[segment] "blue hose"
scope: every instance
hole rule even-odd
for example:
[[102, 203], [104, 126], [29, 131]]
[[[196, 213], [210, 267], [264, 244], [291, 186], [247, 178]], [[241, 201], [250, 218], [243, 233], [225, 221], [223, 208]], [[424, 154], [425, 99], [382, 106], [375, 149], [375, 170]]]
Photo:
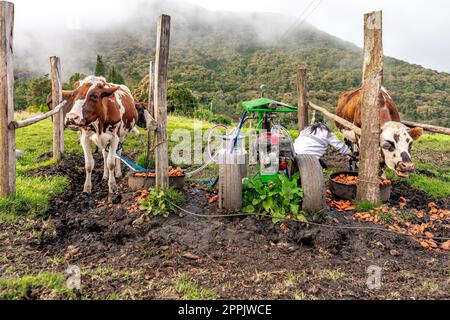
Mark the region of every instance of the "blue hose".
[[119, 155], [120, 154], [116, 154], [116, 155], [120, 160], [126, 164], [131, 168], [137, 169], [138, 170], [133, 170], [132, 173], [143, 173], [148, 172], [148, 170], [129, 160], [124, 157]]
[[237, 146], [237, 144], [240, 134], [242, 128], [247, 115], [247, 111], [246, 110], [243, 114], [242, 118], [238, 127], [238, 128], [235, 139], [234, 138], [233, 149], [231, 150], [231, 154]]

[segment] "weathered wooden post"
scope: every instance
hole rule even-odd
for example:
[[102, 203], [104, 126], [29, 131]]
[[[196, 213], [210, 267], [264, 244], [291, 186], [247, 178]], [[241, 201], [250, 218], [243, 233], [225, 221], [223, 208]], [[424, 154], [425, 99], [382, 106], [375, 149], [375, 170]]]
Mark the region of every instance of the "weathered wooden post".
[[16, 185], [16, 165], [15, 142], [15, 130], [9, 128], [9, 123], [14, 120], [14, 80], [13, 57], [13, 41], [14, 19], [14, 4], [6, 1], [0, 1], [0, 197], [9, 197], [15, 193]]
[[361, 147], [360, 154], [361, 160], [359, 172], [359, 179], [357, 197], [359, 201], [366, 200], [372, 203], [379, 203], [380, 199], [380, 188], [378, 174], [381, 154], [380, 147], [380, 124], [379, 95], [381, 88], [383, 73], [383, 54], [382, 31], [382, 11], [368, 13], [364, 15], [364, 58], [362, 88], [362, 112], [361, 116], [362, 122]]
[[[148, 110], [150, 114], [153, 119], [155, 118], [154, 105], [154, 96], [155, 88], [154, 84], [155, 80], [154, 65], [152, 60], [149, 66], [149, 71], [148, 106]], [[151, 126], [147, 122], [147, 132], [148, 136], [147, 147], [147, 151], [148, 169], [152, 165], [154, 150], [154, 132], [153, 126]]]
[[299, 131], [301, 131], [308, 126], [308, 110], [309, 104], [308, 99], [307, 76], [307, 69], [302, 67], [298, 69], [297, 77], [298, 99], [298, 125]]
[[[64, 153], [64, 126], [63, 111], [60, 111], [53, 116], [53, 158], [57, 161], [61, 161]], [[61, 67], [60, 58], [53, 55], [50, 59], [51, 74], [52, 86], [52, 109], [54, 109], [61, 103], [62, 99]]]
[[169, 187], [168, 166], [168, 139], [167, 116], [167, 83], [168, 65], [169, 53], [170, 31], [170, 16], [166, 15], [162, 15], [158, 18], [156, 51], [155, 68], [155, 95], [154, 99], [155, 119], [157, 123], [156, 140], [156, 187], [159, 188], [166, 189]]

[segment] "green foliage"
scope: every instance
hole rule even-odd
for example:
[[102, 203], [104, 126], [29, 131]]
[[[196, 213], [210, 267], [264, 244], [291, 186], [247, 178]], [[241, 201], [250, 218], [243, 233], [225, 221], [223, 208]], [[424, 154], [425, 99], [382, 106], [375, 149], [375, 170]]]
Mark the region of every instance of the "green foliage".
[[[18, 278], [0, 278], [0, 300], [14, 300], [37, 299], [47, 300], [68, 299], [75, 299], [75, 295], [72, 290], [67, 288], [65, 278], [63, 274], [44, 273], [40, 273], [37, 275], [28, 275]], [[31, 293], [34, 296], [30, 296]]]
[[139, 203], [141, 212], [143, 210], [145, 214], [149, 214], [155, 216], [160, 215], [167, 218], [171, 214], [175, 214], [180, 210], [175, 206], [183, 206], [184, 200], [180, 192], [172, 187], [167, 190], [155, 189], [149, 189], [149, 195]]
[[274, 182], [268, 184], [262, 183], [258, 176], [251, 179], [246, 179], [244, 183], [243, 211], [247, 213], [258, 213], [272, 216], [275, 223], [279, 219], [284, 219], [290, 216], [301, 221], [305, 221], [305, 218], [300, 209], [300, 203], [303, 198], [303, 190], [298, 185], [300, 176], [298, 172], [290, 179], [285, 175], [281, 174]]
[[74, 84], [79, 81], [85, 78], [86, 76], [85, 74], [79, 73], [74, 73], [69, 79], [69, 84], [68, 82], [66, 90], [70, 90], [72, 89]]
[[368, 212], [377, 208], [377, 205], [370, 202], [366, 200], [364, 200], [357, 203], [357, 211], [360, 212]]
[[118, 72], [115, 66], [111, 66], [109, 69], [107, 81], [111, 83], [118, 84], [124, 84], [124, 80], [122, 75]]
[[41, 105], [35, 106], [37, 105], [32, 105], [26, 108], [27, 113], [28, 112], [33, 113], [42, 113], [50, 111], [47, 105]]
[[[243, 111], [237, 106], [239, 102], [260, 97], [259, 86], [266, 83], [268, 97], [294, 104], [296, 99], [295, 71], [299, 65], [305, 65], [309, 71], [308, 81], [310, 98], [331, 110], [336, 107], [339, 93], [359, 87], [361, 83], [362, 50], [354, 46], [313, 28], [303, 28], [293, 31], [282, 43], [258, 40], [257, 31], [246, 23], [224, 23], [219, 30], [205, 22], [198, 22], [186, 25], [178, 41], [173, 43], [171, 49], [171, 66], [168, 77], [175, 82], [186, 84], [193, 92], [201, 104], [208, 104], [213, 101], [214, 112], [221, 113], [227, 112], [238, 114]], [[391, 93], [405, 120], [412, 120], [450, 127], [450, 74], [437, 72], [393, 58], [385, 57], [384, 85]], [[131, 34], [116, 41], [113, 51], [108, 54], [108, 61], [118, 66], [128, 82], [136, 85], [148, 72], [148, 52], [154, 53]], [[291, 121], [293, 128], [296, 121]]]
[[213, 118], [213, 114], [209, 109], [197, 108], [193, 113], [193, 117], [197, 119], [208, 121], [211, 121]]
[[168, 109], [171, 111], [178, 110], [193, 109], [197, 107], [198, 103], [197, 99], [189, 89], [184, 83], [176, 83], [172, 81], [169, 81], [168, 92], [167, 91], [168, 99]]
[[28, 104], [27, 100], [28, 88], [28, 82], [26, 81], [15, 81], [14, 99], [15, 109], [16, 110], [24, 110], [27, 108]]
[[416, 174], [405, 180], [405, 183], [415, 188], [423, 191], [433, 198], [436, 199], [446, 198], [450, 196], [450, 182], [446, 182], [441, 180], [437, 178], [433, 178], [420, 174]]
[[50, 201], [58, 196], [68, 188], [69, 184], [69, 180], [65, 177], [54, 177], [50, 178], [36, 177], [26, 177], [19, 175], [16, 181], [16, 195], [10, 198], [0, 198], [0, 221], [9, 220], [14, 220], [22, 216], [28, 215], [31, 216], [38, 216], [44, 214], [49, 208]]
[[95, 68], [95, 76], [101, 76], [106, 77], [106, 69], [105, 64], [101, 55], [97, 55], [97, 60]]
[[[198, 101], [190, 89], [183, 83], [176, 83], [173, 81], [169, 81], [168, 86], [167, 96], [168, 110], [171, 112], [177, 111], [177, 114], [182, 114], [187, 115], [191, 114], [198, 105]], [[142, 79], [138, 85], [134, 87], [133, 91], [133, 95], [137, 101], [148, 101], [149, 79], [148, 75]]]
[[232, 119], [228, 116], [221, 114], [213, 116], [210, 120], [212, 120], [210, 121], [216, 124], [223, 124], [228, 126], [232, 124], [233, 123], [233, 119]]
[[27, 97], [26, 99], [27, 105], [46, 105], [47, 101], [47, 96], [51, 91], [51, 80], [46, 76], [35, 78], [30, 80], [28, 84]]
[[209, 300], [217, 298], [218, 294], [214, 290], [202, 288], [193, 280], [187, 275], [182, 274], [176, 281], [174, 285], [174, 289], [179, 293], [183, 295], [181, 299], [188, 300]]

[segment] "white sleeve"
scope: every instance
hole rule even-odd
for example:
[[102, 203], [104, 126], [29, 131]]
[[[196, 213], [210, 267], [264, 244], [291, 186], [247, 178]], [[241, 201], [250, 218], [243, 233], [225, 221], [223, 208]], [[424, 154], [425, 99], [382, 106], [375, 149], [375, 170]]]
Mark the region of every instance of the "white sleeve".
[[337, 151], [345, 155], [349, 155], [352, 153], [351, 151], [346, 144], [339, 140], [335, 134], [334, 133], [330, 133], [330, 135], [328, 139], [330, 145]]

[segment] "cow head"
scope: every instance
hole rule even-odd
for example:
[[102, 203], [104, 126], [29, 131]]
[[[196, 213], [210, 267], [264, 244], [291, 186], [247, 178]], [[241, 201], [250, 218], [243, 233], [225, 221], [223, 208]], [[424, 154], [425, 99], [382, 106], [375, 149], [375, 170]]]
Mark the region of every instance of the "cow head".
[[410, 129], [401, 123], [391, 121], [386, 123], [381, 127], [380, 144], [382, 149], [382, 153], [384, 157], [384, 161], [389, 168], [395, 171], [398, 176], [403, 177], [408, 177], [410, 173], [415, 172], [415, 166], [411, 159], [411, 150], [413, 142], [421, 136], [424, 131], [420, 128], [416, 128]]
[[136, 125], [142, 128], [147, 128], [146, 120], [145, 115], [145, 111], [148, 110], [148, 105], [143, 102], [135, 102], [135, 107], [138, 113], [138, 119], [136, 123]]
[[83, 81], [73, 93], [73, 104], [71, 109], [65, 117], [65, 125], [70, 129], [77, 130], [81, 127], [87, 126], [97, 120], [101, 114], [102, 106], [102, 99], [110, 96], [116, 92], [120, 87], [118, 86], [109, 86], [103, 81]]

